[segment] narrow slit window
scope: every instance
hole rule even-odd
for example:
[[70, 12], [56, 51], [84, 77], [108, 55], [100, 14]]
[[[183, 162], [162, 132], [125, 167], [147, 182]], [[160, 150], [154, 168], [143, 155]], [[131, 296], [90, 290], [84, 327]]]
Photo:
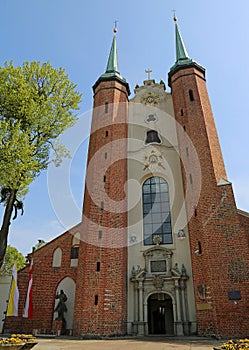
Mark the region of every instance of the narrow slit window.
[[191, 186], [193, 183], [192, 174], [189, 175], [190, 181]]
[[94, 300], [94, 305], [98, 305], [98, 295], [95, 295]]
[[186, 126], [184, 124], [183, 128], [186, 133]]
[[107, 138], [109, 134], [108, 131], [106, 131], [105, 135]]
[[182, 108], [181, 111], [181, 116], [184, 116], [184, 112]]
[[100, 262], [97, 262], [96, 269], [97, 272], [101, 271], [100, 270]]
[[103, 178], [103, 182], [106, 182], [106, 176], [104, 174]]
[[197, 207], [195, 205], [194, 210], [194, 214], [196, 218], [197, 216]]
[[105, 152], [105, 159], [107, 159], [107, 152]]
[[106, 102], [105, 105], [105, 113], [108, 113], [108, 102]]
[[194, 101], [194, 97], [193, 90], [189, 90], [189, 95], [190, 101]]
[[200, 241], [198, 241], [198, 253], [201, 254], [202, 254], [202, 246]]
[[102, 230], [99, 230], [98, 233], [98, 238], [101, 239], [102, 239]]
[[100, 204], [100, 208], [103, 212], [104, 208], [104, 202], [102, 200]]
[[187, 146], [186, 151], [186, 155], [189, 156], [189, 150]]

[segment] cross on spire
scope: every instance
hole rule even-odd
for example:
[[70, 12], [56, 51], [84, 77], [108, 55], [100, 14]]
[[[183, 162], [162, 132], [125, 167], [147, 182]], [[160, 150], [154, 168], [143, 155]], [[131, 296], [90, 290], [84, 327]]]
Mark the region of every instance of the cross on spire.
[[174, 14], [174, 21], [177, 22], [176, 12], [177, 11], [173, 9], [172, 11]]
[[150, 75], [152, 71], [149, 67], [147, 70], [144, 71], [148, 74], [148, 80], [150, 80]]
[[114, 23], [114, 33], [118, 32], [117, 31], [117, 26], [118, 20], [115, 20]]

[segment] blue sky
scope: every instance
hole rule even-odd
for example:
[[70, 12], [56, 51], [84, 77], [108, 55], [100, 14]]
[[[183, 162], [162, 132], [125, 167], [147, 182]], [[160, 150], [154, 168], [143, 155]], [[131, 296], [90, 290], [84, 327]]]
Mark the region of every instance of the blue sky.
[[[249, 212], [248, 160], [249, 94], [248, 84], [249, 78], [248, 58], [249, 54], [249, 0], [238, 0], [229, 4], [226, 0], [210, 1], [154, 0], [153, 2], [146, 0], [127, 1], [99, 0], [86, 1], [82, 0], [1, 0], [0, 5], [1, 14], [0, 29], [0, 66], [6, 61], [13, 60], [15, 65], [19, 65], [26, 61], [37, 60], [41, 62], [50, 61], [53, 66], [65, 68], [70, 79], [77, 84], [77, 89], [84, 95], [80, 109], [82, 130], [85, 141], [73, 157], [70, 182], [75, 200], [80, 212], [83, 194], [89, 118], [85, 113], [92, 108], [92, 86], [100, 74], [104, 72], [112, 39], [114, 20], [118, 20], [118, 50], [120, 71], [130, 84], [131, 91], [146, 78], [145, 69], [149, 67], [153, 70], [152, 77], [158, 81], [162, 78], [167, 82], [167, 74], [175, 59], [174, 39], [173, 8], [177, 11], [180, 29], [190, 56], [207, 69], [207, 84], [229, 179], [233, 184], [238, 207]], [[31, 186], [25, 201], [25, 215], [12, 224], [8, 243], [18, 248], [25, 255], [39, 239], [49, 240], [64, 231], [52, 207], [47, 182], [47, 175], [45, 171]], [[75, 224], [80, 220], [80, 215], [71, 218]]]

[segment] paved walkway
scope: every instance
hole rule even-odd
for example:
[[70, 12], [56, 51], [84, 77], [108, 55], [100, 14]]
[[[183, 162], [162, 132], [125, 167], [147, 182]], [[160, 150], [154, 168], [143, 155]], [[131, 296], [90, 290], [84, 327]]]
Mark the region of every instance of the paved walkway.
[[198, 338], [159, 338], [149, 337], [147, 338], [140, 338], [113, 340], [73, 340], [56, 338], [54, 339], [42, 339], [38, 338], [38, 344], [32, 349], [37, 350], [190, 350], [194, 349], [203, 350], [213, 350], [213, 347], [218, 346], [223, 342], [214, 339]]

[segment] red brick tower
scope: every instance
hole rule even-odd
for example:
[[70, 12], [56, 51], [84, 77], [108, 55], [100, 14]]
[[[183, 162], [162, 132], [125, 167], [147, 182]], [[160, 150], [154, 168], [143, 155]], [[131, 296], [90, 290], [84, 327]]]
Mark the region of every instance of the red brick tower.
[[[227, 179], [221, 151], [206, 87], [205, 69], [189, 58], [176, 22], [176, 62], [169, 72], [169, 84], [171, 88], [176, 121], [178, 122], [178, 137], [184, 183], [186, 203], [188, 212], [188, 227], [190, 239], [195, 296], [198, 334], [211, 333], [234, 336], [248, 333], [248, 316], [245, 310], [247, 302], [245, 297], [248, 293], [248, 238], [246, 232], [240, 225], [240, 217], [237, 210], [231, 184]], [[198, 163], [189, 150], [187, 137], [191, 139], [198, 156], [201, 173], [201, 179], [198, 174]], [[196, 195], [200, 185], [200, 195]]]
[[127, 314], [126, 306], [127, 298], [126, 278], [127, 274], [127, 240], [126, 236], [127, 218], [126, 186], [127, 176], [127, 162], [126, 158], [127, 146], [127, 126], [129, 85], [119, 73], [116, 48], [116, 28], [106, 70], [93, 86], [94, 96], [94, 105], [88, 158], [82, 222], [81, 242], [79, 250], [78, 271], [74, 318], [74, 328], [76, 334], [95, 334], [108, 335], [125, 333]]

